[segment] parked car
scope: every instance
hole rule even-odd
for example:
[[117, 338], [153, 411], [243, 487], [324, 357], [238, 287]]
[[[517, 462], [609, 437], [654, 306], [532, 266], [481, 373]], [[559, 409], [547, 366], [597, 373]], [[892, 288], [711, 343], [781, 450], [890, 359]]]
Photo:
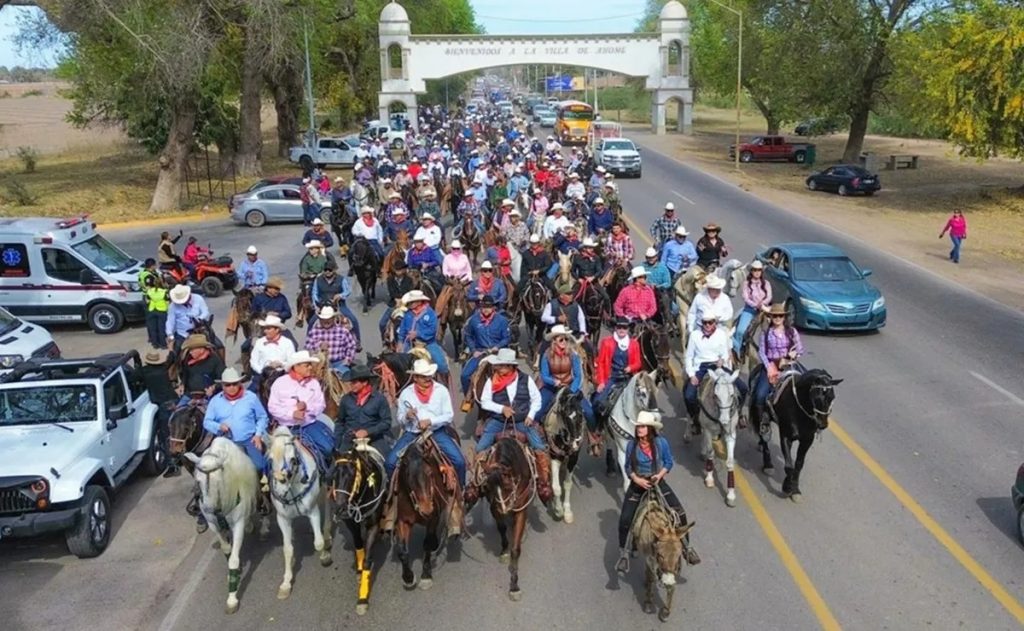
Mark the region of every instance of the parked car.
[[[235, 222], [253, 227], [261, 227], [267, 223], [290, 222], [302, 222], [304, 218], [300, 193], [300, 185], [290, 184], [276, 184], [257, 189], [247, 193], [237, 195], [235, 205], [231, 208], [230, 215]], [[321, 208], [321, 219], [326, 223], [330, 223], [331, 211], [329, 204]]]
[[[754, 137], [750, 142], [740, 144], [740, 161], [747, 163], [759, 161], [787, 161], [804, 163], [812, 154], [816, 145], [805, 143], [790, 143], [782, 136], [766, 135]], [[729, 157], [735, 159], [735, 145], [729, 145]]]
[[881, 189], [880, 178], [858, 165], [836, 165], [810, 175], [806, 180], [806, 187], [812, 191], [833, 191], [843, 196], [859, 193], [870, 196]]
[[603, 166], [609, 171], [616, 174], [632, 175], [639, 178], [642, 172], [642, 163], [639, 150], [632, 141], [624, 138], [606, 138], [600, 140], [595, 151], [595, 160], [597, 164]]
[[285, 184], [290, 184], [296, 186], [301, 186], [303, 178], [302, 176], [280, 175], [265, 177], [252, 184], [248, 188], [241, 192], [235, 194], [228, 198], [228, 210], [231, 211], [240, 200], [250, 196], [254, 191], [274, 185]]
[[0, 306], [0, 375], [8, 373], [16, 365], [30, 359], [55, 359], [60, 357], [60, 350], [48, 331], [41, 326], [27, 323]]
[[1017, 516], [1017, 531], [1018, 539], [1023, 546], [1024, 544], [1024, 463], [1017, 470], [1015, 482], [1011, 489], [1011, 497]]
[[801, 328], [821, 330], [876, 330], [885, 325], [887, 314], [885, 300], [881, 292], [866, 279], [873, 273], [868, 269], [860, 269], [848, 256], [835, 246], [818, 243], [785, 243], [768, 248], [756, 257], [765, 264], [766, 275], [772, 287], [774, 300], [787, 303], [794, 319], [794, 325]]
[[354, 166], [358, 143], [351, 144], [344, 138], [323, 137], [317, 140], [316, 148], [306, 145], [291, 147], [289, 151], [289, 160], [293, 163], [299, 164], [305, 171], [311, 171], [314, 166], [321, 168], [329, 166]]
[[[405, 147], [406, 135], [404, 128], [405, 119], [396, 119], [391, 126], [385, 124], [378, 120], [370, 121], [363, 129], [358, 136], [360, 140], [372, 141], [380, 138], [389, 148], [400, 150]], [[358, 147], [358, 143], [356, 143], [353, 147]], [[399, 128], [400, 123], [403, 128]]]
[[794, 134], [800, 136], [814, 136], [831, 134], [837, 132], [841, 128], [841, 124], [834, 120], [826, 118], [810, 118], [797, 124], [794, 129]]
[[113, 497], [137, 469], [150, 476], [157, 476], [166, 467], [166, 456], [158, 444], [155, 431], [157, 406], [152, 403], [140, 374], [142, 365], [137, 351], [88, 359], [62, 360], [35, 360], [18, 365], [0, 381], [0, 539], [36, 536], [48, 532], [64, 532], [69, 551], [80, 558], [96, 557], [107, 548], [113, 529], [111, 506]]

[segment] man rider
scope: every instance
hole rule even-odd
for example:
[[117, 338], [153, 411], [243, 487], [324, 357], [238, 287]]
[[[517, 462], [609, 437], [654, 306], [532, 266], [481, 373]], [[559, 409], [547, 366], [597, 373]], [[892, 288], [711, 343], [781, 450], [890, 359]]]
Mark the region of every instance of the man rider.
[[176, 355], [179, 353], [182, 344], [197, 322], [208, 322], [211, 316], [209, 309], [205, 301], [201, 296], [193, 295], [191, 289], [186, 285], [177, 285], [169, 291], [171, 303], [168, 309], [165, 330], [167, 345], [173, 349]]
[[438, 249], [427, 247], [422, 233], [418, 231], [413, 242], [413, 246], [406, 254], [406, 263], [411, 268], [421, 271], [423, 275], [434, 287], [435, 291], [439, 291], [443, 284], [443, 279], [439, 276], [443, 260]]
[[321, 218], [317, 217], [312, 220], [311, 227], [304, 234], [302, 240], [303, 245], [307, 245], [314, 240], [318, 240], [322, 243], [324, 248], [331, 248], [334, 244], [334, 238], [326, 228]]
[[[374, 209], [369, 206], [363, 206], [361, 210], [361, 218], [353, 224], [351, 231], [354, 239], [362, 237], [366, 239], [377, 255], [378, 259], [382, 261], [385, 255], [383, 246], [384, 236], [384, 231], [374, 214]], [[354, 272], [350, 266], [348, 275], [352, 276]]]
[[638, 341], [629, 334], [630, 321], [625, 318], [620, 317], [615, 320], [613, 334], [604, 338], [599, 342], [595, 374], [596, 390], [593, 396], [594, 409], [603, 416], [608, 414], [607, 406], [612, 389], [617, 384], [625, 382], [642, 369], [642, 360]]
[[705, 314], [714, 315], [718, 321], [724, 324], [732, 320], [733, 316], [733, 308], [731, 300], [722, 290], [725, 285], [725, 281], [716, 275], [709, 275], [706, 280], [706, 288], [695, 296], [687, 314], [687, 328], [691, 333], [696, 331], [699, 327]]
[[284, 323], [291, 318], [292, 314], [287, 298], [282, 292], [285, 283], [282, 278], [275, 276], [266, 281], [265, 291], [254, 295], [252, 302], [252, 314], [261, 317], [269, 313], [276, 313]]
[[249, 388], [257, 393], [262, 377], [262, 371], [269, 367], [278, 368], [283, 367], [288, 358], [296, 351], [296, 346], [293, 340], [283, 334], [285, 324], [276, 314], [268, 314], [266, 318], [257, 322], [264, 334], [253, 343], [250, 358], [250, 366], [253, 376], [253, 380]]
[[329, 253], [325, 252], [322, 242], [318, 240], [313, 240], [306, 244], [307, 251], [300, 261], [299, 266], [299, 276], [305, 281], [310, 281], [324, 270], [327, 261], [334, 261], [334, 257]]
[[605, 204], [605, 200], [601, 197], [597, 197], [594, 201], [589, 220], [588, 221], [588, 228], [591, 234], [598, 235], [604, 232], [610, 232], [614, 222], [614, 216]]
[[501, 233], [506, 240], [509, 246], [521, 250], [529, 244], [530, 230], [522, 220], [521, 212], [517, 209], [512, 209], [509, 214], [509, 222], [507, 226], [501, 229]]
[[356, 438], [368, 438], [372, 447], [382, 454], [389, 453], [389, 436], [392, 423], [391, 407], [382, 391], [373, 387], [371, 382], [376, 376], [368, 366], [361, 364], [356, 364], [342, 378], [348, 385], [347, 392], [340, 399], [334, 427], [334, 437], [335, 451], [341, 453], [352, 449]]
[[412, 349], [415, 342], [419, 341], [423, 343], [441, 372], [445, 375], [449, 373], [447, 358], [436, 339], [438, 324], [437, 314], [430, 305], [430, 299], [419, 290], [412, 290], [402, 298], [403, 305], [408, 309], [404, 315], [397, 335], [402, 344], [404, 353]]
[[203, 334], [192, 334], [182, 344], [181, 353], [185, 356], [181, 366], [181, 376], [182, 391], [178, 406], [187, 404], [192, 397], [199, 397], [207, 400], [217, 391], [216, 380], [225, 368], [223, 360], [215, 352]]
[[547, 283], [551, 282], [547, 279], [546, 273], [554, 262], [549, 251], [541, 244], [539, 235], [534, 234], [529, 237], [530, 246], [522, 255], [520, 278], [517, 294], [521, 295], [530, 280], [532, 273], [537, 272], [540, 279]]
[[673, 202], [667, 202], [664, 207], [664, 214], [653, 223], [650, 230], [654, 243], [656, 249], [660, 249], [664, 243], [672, 238], [676, 230], [680, 224], [679, 220], [675, 218], [675, 207]]
[[255, 245], [250, 245], [246, 251], [246, 259], [241, 262], [238, 267], [238, 276], [242, 282], [243, 288], [252, 290], [264, 287], [267, 283], [269, 279], [269, 270], [265, 261], [258, 258], [258, 251]]
[[435, 218], [431, 213], [424, 213], [421, 218], [422, 225], [417, 229], [414, 236], [421, 236], [426, 246], [435, 252], [439, 251], [441, 243], [443, 239], [443, 233], [440, 226], [436, 225]]
[[[509, 320], [502, 314], [497, 311], [494, 299], [490, 296], [484, 296], [480, 301], [479, 308], [470, 318], [465, 327], [464, 344], [470, 355], [468, 360], [464, 364], [461, 376], [461, 383], [463, 394], [468, 394], [471, 378], [478, 368], [481, 360], [485, 356], [495, 352], [500, 348], [507, 347], [511, 341]], [[462, 408], [464, 412], [468, 412], [471, 403], [468, 398], [464, 400]]]
[[687, 240], [688, 232], [684, 226], [680, 225], [674, 230], [674, 239], [664, 243], [662, 247], [661, 260], [666, 266], [674, 279], [688, 270], [697, 260], [697, 253], [693, 243]]
[[[699, 406], [698, 399], [698, 388], [707, 371], [719, 367], [730, 369], [732, 363], [731, 340], [727, 332], [718, 326], [718, 320], [713, 312], [707, 312], [701, 316], [700, 330], [691, 333], [688, 339], [684, 359], [684, 368], [688, 378], [683, 392], [686, 408], [694, 428], [694, 433], [700, 433], [698, 421]], [[740, 378], [734, 382], [740, 394], [740, 404], [746, 392], [746, 383]]]
[[657, 301], [654, 291], [647, 283], [647, 270], [641, 266], [637, 266], [632, 269], [630, 276], [630, 284], [622, 288], [614, 304], [614, 312], [616, 316], [643, 321], [648, 320], [655, 316], [658, 310]]
[[354, 362], [358, 346], [358, 342], [354, 334], [347, 328], [341, 324], [334, 309], [329, 305], [321, 308], [317, 313], [317, 320], [309, 327], [304, 345], [305, 349], [311, 353], [318, 353], [324, 349], [331, 368], [343, 376]]
[[335, 308], [350, 321], [353, 333], [361, 347], [361, 338], [359, 322], [355, 315], [346, 304], [347, 299], [351, 296], [351, 281], [346, 277], [337, 275], [336, 270], [337, 265], [333, 260], [329, 260], [325, 265], [323, 272], [314, 279], [311, 296], [314, 306], [318, 311], [327, 305]]
[[397, 261], [392, 269], [392, 273], [387, 279], [386, 283], [388, 292], [389, 300], [387, 307], [379, 322], [379, 330], [383, 339], [386, 326], [396, 306], [404, 295], [413, 290], [413, 282], [407, 273], [407, 264], [402, 260]]
[[488, 260], [482, 263], [480, 269], [480, 274], [476, 281], [471, 284], [467, 296], [470, 301], [475, 302], [479, 301], [483, 296], [490, 296], [494, 301], [499, 309], [504, 309], [507, 298], [507, 291], [503, 280], [495, 276], [494, 271], [494, 265]]

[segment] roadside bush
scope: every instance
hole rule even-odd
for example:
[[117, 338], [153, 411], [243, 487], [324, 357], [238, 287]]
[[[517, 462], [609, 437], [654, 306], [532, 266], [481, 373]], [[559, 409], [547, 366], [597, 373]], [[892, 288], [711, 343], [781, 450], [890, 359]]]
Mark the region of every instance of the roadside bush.
[[0, 99], [12, 98], [12, 96], [9, 91], [5, 90], [2, 92], [0, 92]]
[[19, 146], [16, 152], [17, 157], [21, 160], [24, 166], [24, 173], [31, 173], [35, 172], [38, 157], [38, 153], [33, 147], [27, 146]]
[[6, 197], [8, 201], [18, 206], [30, 206], [35, 204], [38, 200], [37, 196], [33, 195], [21, 182], [12, 179], [7, 182], [5, 186], [6, 190]]
[[872, 113], [869, 119], [868, 133], [907, 138], [923, 138], [944, 139], [945, 135], [942, 130], [895, 111], [890, 110], [879, 113]]
[[25, 92], [21, 94], [21, 98], [25, 98], [39, 96], [43, 96], [44, 94], [42, 90], [37, 89], [33, 89]]

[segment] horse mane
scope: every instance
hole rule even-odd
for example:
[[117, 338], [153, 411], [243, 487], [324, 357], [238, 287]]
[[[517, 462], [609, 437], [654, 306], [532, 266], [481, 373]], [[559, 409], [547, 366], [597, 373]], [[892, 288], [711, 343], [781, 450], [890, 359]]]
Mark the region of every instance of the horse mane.
[[196, 471], [210, 471], [204, 474], [208, 480], [205, 490], [205, 502], [216, 510], [225, 513], [232, 511], [236, 506], [245, 506], [244, 513], [251, 514], [255, 509], [257, 494], [257, 475], [254, 466], [244, 450], [225, 437], [216, 437], [199, 460]]

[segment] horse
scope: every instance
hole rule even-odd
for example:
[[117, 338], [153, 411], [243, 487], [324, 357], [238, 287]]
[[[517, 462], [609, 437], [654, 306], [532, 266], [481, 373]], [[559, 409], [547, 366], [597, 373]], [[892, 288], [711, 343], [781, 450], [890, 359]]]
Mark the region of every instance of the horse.
[[566, 253], [556, 250], [556, 253], [558, 261], [558, 268], [557, 281], [563, 284], [570, 283], [574, 280], [571, 274], [571, 270], [573, 259], [573, 252]]
[[377, 279], [380, 273], [382, 262], [375, 249], [365, 237], [359, 237], [354, 242], [348, 254], [350, 269], [353, 270], [361, 289], [363, 296], [363, 314], [367, 313], [375, 300]]
[[620, 265], [616, 265], [608, 269], [600, 281], [606, 288], [611, 303], [613, 304], [621, 291], [628, 283], [629, 271], [625, 266]]
[[739, 370], [731, 373], [720, 368], [707, 372], [698, 394], [699, 408], [698, 419], [703, 430], [701, 453], [704, 460], [704, 483], [707, 488], [714, 488], [714, 459], [713, 440], [722, 439], [725, 443], [727, 478], [726, 506], [735, 507], [736, 499], [734, 472], [734, 457], [737, 433], [739, 404], [737, 390], [734, 384], [739, 375]]
[[[508, 595], [511, 600], [518, 601], [522, 598], [518, 572], [521, 545], [526, 526], [527, 511], [536, 494], [535, 465], [526, 445], [513, 437], [503, 437], [498, 439], [485, 458], [476, 468], [477, 484], [483, 496], [487, 498], [490, 510], [497, 526], [501, 542], [500, 560], [509, 565], [510, 580]], [[511, 539], [509, 535], [509, 526], [511, 526]]]
[[399, 260], [404, 261], [407, 252], [410, 248], [410, 238], [406, 230], [402, 229], [397, 232], [394, 243], [385, 256], [381, 268], [381, 274], [386, 280], [391, 276], [396, 264]]
[[316, 318], [316, 309], [313, 303], [312, 296], [312, 288], [315, 278], [304, 278], [300, 275], [299, 280], [299, 292], [296, 298], [296, 311], [295, 315], [296, 319], [296, 328], [302, 328], [304, 324], [309, 323]]
[[596, 347], [600, 335], [602, 323], [610, 311], [610, 305], [594, 282], [584, 282], [576, 295], [575, 299], [583, 310], [589, 338], [592, 345]]
[[744, 333], [736, 365], [749, 377], [760, 363], [759, 353], [761, 341], [766, 330], [770, 325], [770, 320], [765, 313], [759, 312], [751, 322]]
[[[574, 522], [574, 516], [571, 505], [572, 475], [578, 463], [579, 453], [585, 434], [585, 426], [582, 403], [582, 392], [573, 393], [566, 387], [562, 387], [556, 394], [550, 409], [542, 421], [548, 440], [552, 463], [551, 472], [551, 484], [553, 492], [552, 510], [556, 520], [564, 519], [565, 523], [570, 524]], [[565, 469], [564, 477], [559, 476], [564, 463]]]
[[228, 593], [225, 613], [232, 614], [238, 610], [239, 604], [237, 594], [241, 577], [240, 560], [239, 555], [246, 531], [250, 529], [252, 517], [256, 510], [258, 490], [257, 471], [252, 462], [241, 448], [225, 437], [216, 437], [201, 457], [186, 451], [185, 456], [195, 467], [194, 476], [201, 493], [200, 508], [208, 523], [215, 525], [214, 531], [222, 551], [228, 558]]
[[455, 352], [460, 356], [466, 352], [462, 345], [463, 335], [463, 328], [470, 316], [471, 312], [467, 298], [467, 289], [469, 282], [457, 277], [448, 277], [446, 290], [442, 291], [437, 301], [436, 310], [438, 318], [438, 325], [437, 340], [442, 344], [447, 329], [451, 330]]
[[[628, 487], [630, 481], [625, 472], [626, 443], [635, 435], [635, 419], [638, 413], [643, 410], [651, 411], [660, 419], [661, 412], [657, 408], [655, 397], [657, 389], [657, 371], [640, 371], [631, 377], [613, 404], [605, 424], [610, 438], [616, 448], [619, 471], [623, 474], [624, 489]], [[611, 453], [609, 449], [606, 453], [606, 467], [609, 474], [615, 471]]]
[[472, 262], [474, 267], [481, 250], [482, 237], [478, 227], [471, 213], [465, 213], [463, 216], [463, 222], [459, 230], [453, 233], [453, 239], [458, 239], [462, 242], [463, 249]]
[[531, 358], [535, 358], [537, 350], [542, 339], [545, 326], [541, 319], [542, 314], [551, 297], [547, 285], [541, 280], [539, 271], [534, 271], [526, 285], [522, 294], [517, 297], [517, 302], [529, 331], [531, 344], [529, 346]]
[[[326, 406], [324, 413], [328, 418], [336, 418], [341, 398], [345, 392], [345, 386], [338, 372], [331, 368], [326, 345], [322, 345], [321, 349], [317, 351], [317, 356], [320, 361], [314, 365], [313, 376], [320, 383], [323, 393]], [[335, 326], [344, 326], [339, 323]]]
[[368, 445], [368, 439], [356, 439], [354, 448], [338, 456], [335, 460], [335, 474], [329, 490], [335, 523], [343, 522], [351, 535], [354, 549], [356, 571], [359, 577], [356, 613], [361, 616], [367, 613], [371, 588], [372, 552], [378, 533], [384, 506], [383, 499], [389, 487], [381, 455]]
[[244, 288], [235, 292], [225, 326], [225, 339], [230, 339], [233, 343], [237, 342], [237, 334], [240, 329], [245, 340], [250, 340], [256, 332], [255, 315], [252, 310], [252, 303], [255, 294], [250, 288]]
[[726, 285], [723, 291], [730, 298], [735, 297], [742, 287], [747, 275], [747, 266], [737, 259], [729, 259], [712, 272], [720, 278], [726, 281]]
[[362, 185], [354, 176], [349, 187], [352, 194], [352, 199], [359, 208], [366, 206], [377, 207], [377, 199], [375, 187], [367, 187]]
[[705, 288], [707, 273], [698, 266], [694, 265], [677, 279], [674, 284], [675, 299], [678, 310], [677, 320], [683, 349], [685, 349], [688, 339], [687, 317], [690, 305], [697, 294]]
[[331, 229], [335, 236], [338, 246], [339, 254], [345, 257], [352, 238], [351, 230], [357, 219], [349, 210], [344, 203], [332, 206], [330, 213], [330, 223]]
[[664, 623], [670, 615], [677, 577], [681, 569], [684, 548], [683, 540], [695, 524], [679, 524], [677, 518], [665, 507], [661, 498], [652, 492], [647, 492], [639, 508], [631, 529], [631, 536], [636, 549], [644, 556], [645, 578], [644, 582], [645, 592], [642, 605], [644, 613], [655, 613], [654, 595], [656, 583], [664, 586], [666, 593], [663, 604], [657, 611], [659, 620]]
[[638, 325], [637, 340], [640, 348], [643, 370], [656, 371], [660, 378], [669, 378], [675, 387], [679, 387], [678, 377], [670, 362], [670, 341], [667, 327], [652, 321], [644, 321]]
[[[812, 369], [800, 374], [781, 377], [774, 396], [769, 398], [766, 412], [779, 429], [780, 444], [784, 459], [786, 476], [782, 486], [782, 492], [796, 503], [802, 499], [799, 480], [805, 457], [812, 444], [817, 433], [827, 429], [835, 395], [833, 388], [844, 380], [834, 379], [825, 369]], [[766, 437], [762, 435], [758, 438], [763, 460], [763, 471], [768, 474], [774, 469]], [[792, 445], [794, 441], [799, 442], [795, 463], [792, 457]], [[752, 419], [755, 428], [761, 419]], [[753, 397], [751, 397], [751, 411], [753, 411]]]
[[[186, 405], [177, 407], [169, 416], [168, 425], [169, 456], [175, 464], [179, 464], [180, 459], [187, 451], [201, 455], [202, 452], [198, 450], [206, 435], [203, 429], [203, 419], [205, 415], [206, 407], [205, 396], [196, 396]], [[187, 460], [185, 466], [191, 470], [191, 461]]]

